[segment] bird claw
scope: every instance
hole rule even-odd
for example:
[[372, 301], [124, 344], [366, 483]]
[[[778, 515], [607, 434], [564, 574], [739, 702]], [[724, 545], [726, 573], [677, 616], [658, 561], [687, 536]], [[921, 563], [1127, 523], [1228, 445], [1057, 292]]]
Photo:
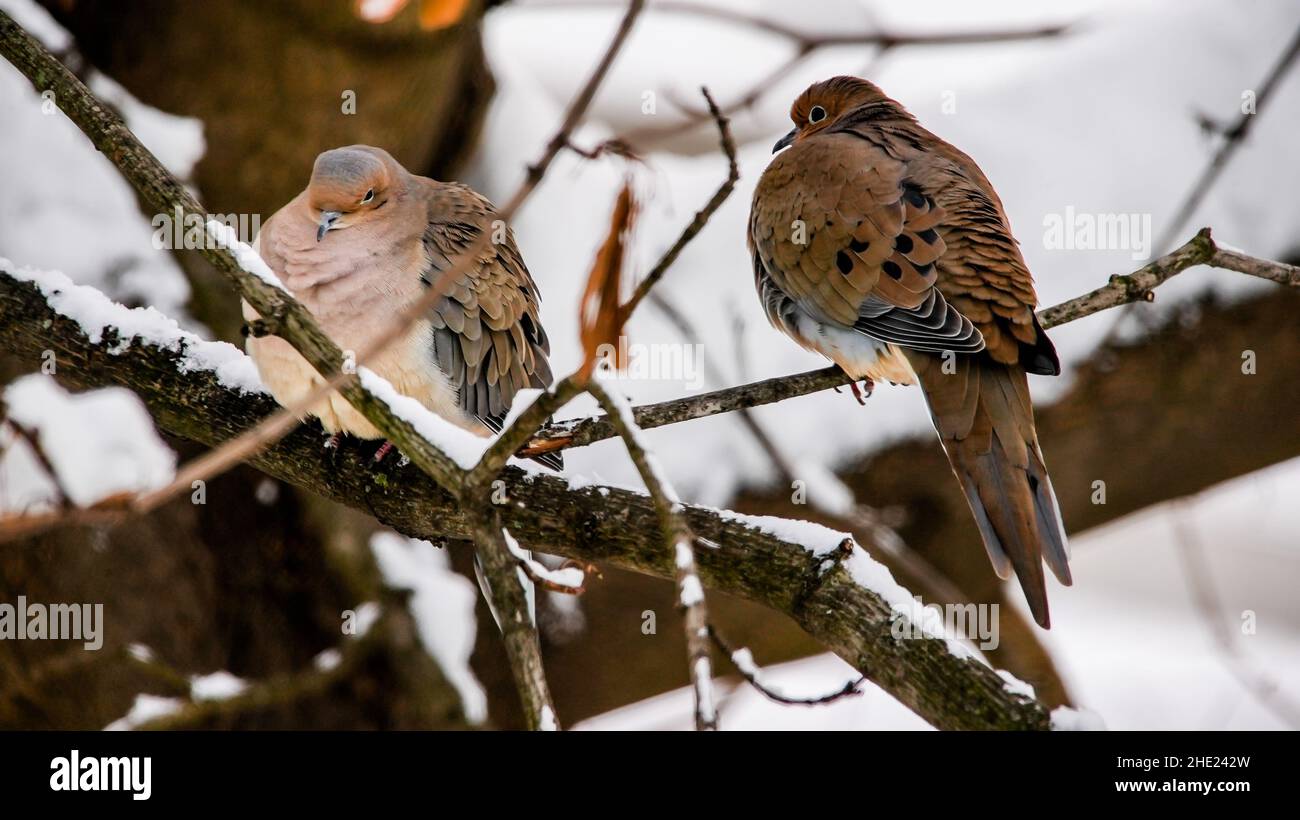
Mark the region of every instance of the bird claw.
[[849, 385], [855, 398], [860, 405], [865, 405], [865, 399], [872, 395], [874, 388], [874, 383], [872, 379], [868, 378], [862, 380], [860, 389], [858, 382], [851, 382]]
[[[390, 452], [392, 452], [395, 446], [391, 441], [385, 440], [376, 451], [373, 457], [373, 464], [377, 465], [381, 464]], [[405, 456], [401, 457], [405, 460]]]

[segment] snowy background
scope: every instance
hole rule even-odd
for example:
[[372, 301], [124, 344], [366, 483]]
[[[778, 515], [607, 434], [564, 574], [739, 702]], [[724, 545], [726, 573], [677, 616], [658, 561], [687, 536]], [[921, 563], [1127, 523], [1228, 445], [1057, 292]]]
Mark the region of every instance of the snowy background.
[[[900, 49], [878, 56], [860, 46], [820, 49], [768, 91], [753, 110], [733, 117], [742, 173], [737, 190], [671, 270], [658, 291], [695, 324], [704, 356], [734, 384], [823, 366], [767, 326], [755, 298], [743, 234], [750, 196], [775, 139], [789, 130], [788, 104], [808, 83], [838, 73], [865, 74], [914, 112], [923, 124], [974, 157], [998, 189], [1037, 281], [1042, 305], [1056, 304], [1139, 266], [1129, 251], [1050, 251], [1043, 241], [1044, 217], [1066, 211], [1150, 214], [1158, 237], [1216, 145], [1194, 121], [1199, 112], [1230, 122], [1300, 24], [1295, 2], [1152, 1], [864, 3], [848, 0], [801, 3], [795, 19], [781, 0], [719, 1], [715, 4], [781, 19], [802, 31], [1003, 29], [1073, 22], [1066, 37], [1025, 43]], [[1207, 492], [1191, 502], [1162, 506], [1074, 538], [1075, 588], [1052, 590], [1055, 628], [1043, 638], [1081, 705], [1098, 711], [1112, 728], [1251, 728], [1288, 726], [1285, 716], [1246, 691], [1280, 684], [1283, 698], [1300, 699], [1300, 604], [1294, 592], [1300, 560], [1300, 514], [1284, 500], [1300, 494], [1300, 461], [1292, 461]], [[42, 269], [57, 269], [128, 304], [149, 304], [201, 334], [184, 315], [188, 286], [169, 255], [155, 251], [131, 190], [60, 113], [41, 114], [41, 101], [15, 70], [0, 64], [0, 256]], [[608, 41], [619, 12], [518, 2], [488, 14], [484, 44], [499, 85], [480, 148], [465, 180], [497, 200], [509, 196]], [[792, 53], [789, 40], [731, 23], [657, 11], [643, 16], [574, 140], [589, 147], [619, 133], [676, 122], [674, 98], [696, 106], [701, 83], [724, 105]], [[564, 152], [513, 225], [540, 288], [556, 373], [569, 372], [580, 360], [575, 307], [626, 165], [615, 158], [587, 161]], [[1248, 140], [1178, 241], [1209, 223], [1217, 239], [1262, 257], [1279, 258], [1299, 248], [1291, 194], [1300, 187], [1295, 134], [1300, 118], [1300, 78], [1293, 73], [1277, 89]], [[831, 468], [896, 439], [930, 430], [919, 390], [882, 387], [863, 409], [847, 396], [829, 392], [757, 410], [758, 417], [798, 459]], [[637, 273], [648, 269], [723, 179], [726, 167], [710, 123], [648, 155], [636, 175], [644, 206], [634, 246]], [[770, 474], [770, 463], [734, 418], [721, 416], [647, 434], [684, 498], [724, 506], [742, 484]], [[772, 707], [750, 691], [738, 690], [723, 712], [727, 727], [905, 728], [919, 721], [879, 692], [815, 711]], [[182, 178], [203, 153], [202, 124], [146, 108], [102, 76], [92, 87], [117, 102], [140, 137]], [[1192, 599], [1177, 555], [1189, 532], [1200, 542], [1244, 663], [1228, 666]], [[1068, 373], [1031, 381], [1038, 401], [1049, 401], [1069, 383], [1068, 365], [1084, 360], [1117, 318], [1110, 312], [1052, 331]], [[588, 728], [686, 726], [685, 693], [676, 693], [588, 722]], [[1160, 308], [1210, 288], [1235, 297], [1270, 285], [1224, 271], [1198, 268], [1160, 289]], [[826, 656], [773, 669], [772, 681], [795, 693], [833, 690], [852, 670]], [[639, 484], [619, 445], [609, 442], [568, 454], [569, 472], [612, 483]], [[651, 305], [644, 305], [628, 328], [636, 343], [677, 343], [681, 334]], [[66, 35], [28, 0], [0, 0], [0, 6], [55, 47]], [[683, 378], [619, 382], [636, 403], [689, 393], [691, 373]], [[1261, 634], [1243, 638], [1231, 613], [1254, 609]], [[463, 624], [447, 624], [443, 654], [458, 656]], [[562, 55], [538, 30], [564, 32]], [[1240, 668], [1265, 669], [1264, 680], [1241, 680]], [[641, 113], [645, 92], [656, 94], [656, 114]]]

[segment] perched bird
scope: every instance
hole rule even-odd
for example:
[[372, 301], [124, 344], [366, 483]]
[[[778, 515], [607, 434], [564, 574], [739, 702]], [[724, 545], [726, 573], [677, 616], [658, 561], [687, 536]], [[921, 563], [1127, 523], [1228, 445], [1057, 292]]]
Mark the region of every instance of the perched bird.
[[[492, 203], [466, 186], [413, 175], [382, 149], [359, 145], [328, 150], [317, 157], [308, 187], [266, 221], [254, 244], [266, 262], [341, 349], [359, 351], [396, 315], [416, 301], [488, 233], [490, 238], [423, 319], [412, 324], [405, 336], [363, 365], [390, 381], [395, 389], [457, 425], [480, 434], [498, 430], [519, 389], [548, 386], [552, 377], [548, 362], [549, 343], [538, 314], [539, 294], [508, 228], [499, 222]], [[250, 336], [246, 346], [271, 394], [283, 405], [290, 405], [323, 381], [318, 373], [282, 338]], [[333, 437], [346, 432], [364, 439], [382, 439], [382, 434], [337, 392], [309, 409]], [[538, 459], [558, 469], [558, 453]], [[244, 317], [251, 322], [258, 314], [244, 302]], [[379, 461], [392, 447], [385, 442], [375, 456]]]
[[914, 117], [872, 83], [854, 77], [838, 77], [809, 86], [791, 107], [795, 128], [774, 146], [777, 155], [759, 180], [753, 199], [748, 238], [758, 293], [771, 323], [802, 346], [827, 356], [855, 379], [921, 384], [934, 424], [973, 513], [994, 570], [1006, 579], [1014, 568], [1036, 621], [1046, 629], [1050, 624], [1042, 560], [1063, 584], [1071, 584], [1066, 537], [1037, 439], [1026, 373], [1057, 375], [1061, 371], [1056, 351], [1035, 317], [1036, 296], [1031, 277], [993, 186], [970, 157], [920, 126]]

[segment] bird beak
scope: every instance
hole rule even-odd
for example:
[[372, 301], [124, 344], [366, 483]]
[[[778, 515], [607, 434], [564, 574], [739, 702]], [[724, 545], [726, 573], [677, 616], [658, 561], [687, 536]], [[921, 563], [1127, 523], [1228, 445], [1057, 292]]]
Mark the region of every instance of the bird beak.
[[336, 223], [341, 216], [341, 213], [337, 211], [321, 211], [320, 218], [318, 224], [317, 238], [318, 242], [322, 239], [326, 232], [336, 227]]
[[775, 143], [772, 153], [775, 153], [791, 145], [796, 137], [798, 130], [793, 128], [790, 132]]

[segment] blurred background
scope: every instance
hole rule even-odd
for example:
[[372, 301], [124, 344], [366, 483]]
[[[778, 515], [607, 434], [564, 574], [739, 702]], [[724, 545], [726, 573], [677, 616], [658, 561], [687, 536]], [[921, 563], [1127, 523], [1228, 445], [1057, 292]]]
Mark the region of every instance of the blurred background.
[[[619, 381], [638, 404], [823, 366], [768, 327], [755, 297], [744, 236], [750, 196], [798, 92], [835, 73], [866, 76], [979, 163], [1000, 193], [1046, 307], [1142, 266], [1141, 248], [1060, 249], [1047, 228], [1068, 213], [1149, 217], [1145, 251], [1155, 257], [1211, 225], [1217, 240], [1260, 257], [1296, 262], [1300, 249], [1299, 77], [1292, 66], [1300, 9], [1290, 0], [991, 2], [668, 0], [649, 3], [572, 142], [586, 150], [619, 138], [639, 156], [562, 154], [512, 225], [539, 288], [557, 374], [579, 364], [577, 303], [619, 187], [630, 173], [644, 207], [632, 246], [633, 273], [645, 273], [722, 181], [727, 167], [698, 89], [705, 84], [732, 119], [742, 174], [737, 188], [627, 327], [634, 344], [699, 344], [701, 370]], [[1033, 684], [1042, 700], [1096, 710], [1111, 728], [1300, 728], [1300, 446], [1300, 293], [1229, 271], [1196, 268], [1160, 288], [1154, 305], [1105, 312], [1051, 331], [1067, 370], [1060, 378], [1032, 377], [1042, 445], [1073, 541], [1074, 588], [1052, 586], [1053, 630], [1034, 628], [1018, 593], [994, 577], [916, 390], [880, 386], [865, 405], [833, 390], [753, 410], [749, 425], [733, 413], [652, 431], [647, 438], [687, 501], [844, 525], [816, 495], [850, 493], [898, 527], [912, 560], [880, 555], [901, 582], [926, 598], [1000, 604], [1001, 643], [988, 660]], [[412, 728], [522, 725], [516, 696], [491, 617], [477, 597], [466, 544], [429, 545], [379, 532], [376, 521], [240, 467], [211, 482], [205, 506], [183, 498], [148, 517], [106, 531], [60, 530], [0, 550], [0, 599], [103, 602], [106, 646], [92, 654], [64, 642], [0, 641], [0, 728], [98, 728], [188, 692], [198, 680], [259, 681], [322, 665], [339, 642], [339, 614], [408, 587], [427, 651], [396, 639], [350, 676], [302, 696], [202, 722], [213, 728]], [[605, 48], [624, 10], [615, 2], [225, 0], [209, 3], [0, 0], [2, 7], [74, 69], [212, 212], [270, 215], [305, 186], [316, 153], [353, 142], [383, 146], [414, 172], [466, 182], [499, 202], [512, 194]], [[48, 115], [24, 77], [0, 64], [0, 255], [20, 265], [59, 270], [129, 306], [151, 305], [200, 335], [239, 343], [237, 299], [197, 254], [154, 250], [150, 220], [118, 173], [61, 114]], [[671, 584], [605, 567], [581, 598], [539, 592], [544, 658], [562, 722], [592, 728], [689, 728], [691, 720], [684, 653]], [[782, 692], [832, 692], [856, 675], [781, 615], [713, 593], [712, 615], [732, 644], [748, 646]], [[723, 728], [919, 728], [925, 724], [875, 689], [825, 708], [779, 707], [744, 687], [724, 660]], [[568, 452], [567, 471], [592, 481], [640, 485], [618, 442]], [[39, 504], [41, 478], [14, 447], [0, 463], [0, 507]], [[1177, 216], [1242, 116], [1251, 126], [1188, 220]], [[3, 382], [37, 369], [0, 352]], [[182, 460], [201, 452], [194, 443], [166, 440]], [[810, 504], [793, 502], [791, 478], [810, 487]], [[458, 698], [430, 696], [439, 674]], [[659, 614], [656, 634], [642, 632], [644, 611]], [[577, 401], [562, 416], [593, 410]]]

